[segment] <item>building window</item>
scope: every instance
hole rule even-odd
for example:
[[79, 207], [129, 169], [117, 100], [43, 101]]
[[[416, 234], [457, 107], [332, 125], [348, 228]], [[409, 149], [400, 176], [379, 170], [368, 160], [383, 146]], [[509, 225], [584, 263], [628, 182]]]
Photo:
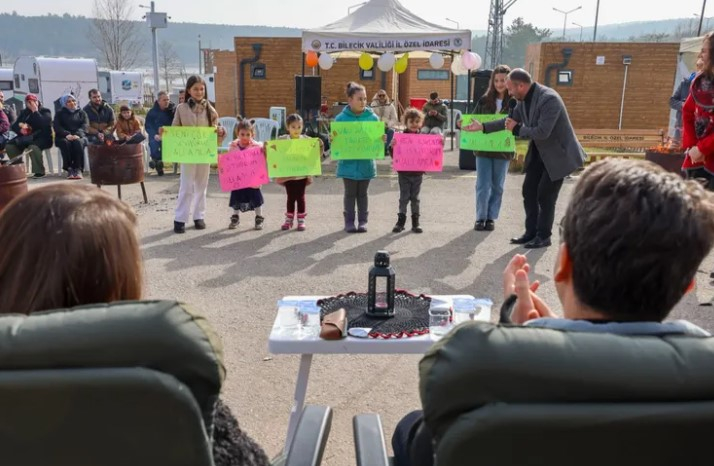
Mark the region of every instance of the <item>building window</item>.
[[16, 88], [20, 89], [20, 78], [19, 74], [14, 74], [15, 89]]
[[29, 91], [30, 93], [37, 94], [40, 92], [38, 79], [34, 78], [30, 78], [32, 79], [28, 79], [28, 83]]
[[366, 70], [360, 69], [360, 80], [373, 80], [375, 79], [374, 72], [374, 66], [371, 70]]
[[439, 70], [421, 69], [417, 71], [417, 80], [449, 80], [449, 70]]
[[266, 79], [266, 67], [264, 63], [255, 63], [251, 64], [251, 79]]
[[573, 77], [573, 72], [569, 70], [562, 70], [558, 72], [558, 85], [566, 86], [570, 86], [572, 85]]

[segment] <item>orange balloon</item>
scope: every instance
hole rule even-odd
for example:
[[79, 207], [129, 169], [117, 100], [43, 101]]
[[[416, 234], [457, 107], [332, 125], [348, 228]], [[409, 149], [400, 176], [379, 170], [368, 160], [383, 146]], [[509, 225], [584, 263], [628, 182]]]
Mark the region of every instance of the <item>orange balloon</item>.
[[314, 67], [318, 65], [319, 58], [318, 57], [317, 53], [314, 51], [308, 51], [306, 55], [306, 65], [310, 67]]

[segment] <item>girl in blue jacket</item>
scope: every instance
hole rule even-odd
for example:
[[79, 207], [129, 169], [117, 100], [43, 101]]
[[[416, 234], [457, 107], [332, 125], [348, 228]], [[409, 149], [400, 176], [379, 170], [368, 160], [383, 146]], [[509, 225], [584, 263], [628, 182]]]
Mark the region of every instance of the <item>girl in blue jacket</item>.
[[[368, 211], [368, 189], [370, 180], [376, 176], [376, 165], [374, 160], [338, 160], [336, 176], [344, 179], [344, 209], [345, 231], [350, 233], [367, 231]], [[334, 120], [339, 122], [364, 121], [380, 121], [377, 116], [367, 105], [367, 99], [365, 87], [355, 82], [348, 82], [346, 92], [348, 100], [348, 105]], [[358, 225], [355, 229], [355, 203], [357, 207], [357, 213]]]

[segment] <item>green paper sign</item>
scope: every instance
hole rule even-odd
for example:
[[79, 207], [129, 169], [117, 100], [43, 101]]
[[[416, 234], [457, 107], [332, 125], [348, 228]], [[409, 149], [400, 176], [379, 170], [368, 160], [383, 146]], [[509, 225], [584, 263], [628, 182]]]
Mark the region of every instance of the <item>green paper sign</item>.
[[217, 153], [218, 141], [216, 129], [212, 127], [167, 126], [163, 128], [162, 141], [162, 159], [166, 162], [172, 162], [194, 164], [208, 164], [217, 163]]
[[[470, 131], [460, 130], [460, 149], [466, 149], [487, 152], [515, 152], [515, 138], [511, 131], [506, 130], [485, 134], [481, 131]], [[505, 118], [505, 115], [494, 114], [486, 114], [482, 115], [462, 115], [462, 127], [468, 125], [474, 118], [482, 123], [485, 122], [499, 120]]]
[[292, 177], [316, 175], [321, 175], [320, 141], [316, 138], [302, 138], [298, 139], [272, 140], [267, 143], [267, 155], [268, 173], [271, 178], [284, 177]]
[[331, 142], [331, 158], [334, 160], [357, 160], [384, 159], [385, 145], [383, 137], [385, 133], [385, 126], [384, 122], [376, 121], [368, 122], [332, 122], [330, 130]]

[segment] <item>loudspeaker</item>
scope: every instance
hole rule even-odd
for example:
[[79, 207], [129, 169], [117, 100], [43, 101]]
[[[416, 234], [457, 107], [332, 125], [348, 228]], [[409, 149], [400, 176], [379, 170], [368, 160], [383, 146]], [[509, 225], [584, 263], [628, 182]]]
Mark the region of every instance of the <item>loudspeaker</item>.
[[[321, 105], [321, 76], [304, 76], [304, 110], [308, 111], [319, 110]], [[295, 104], [295, 108], [299, 111], [301, 107], [301, 84], [302, 76], [295, 76], [296, 91]]]
[[488, 89], [489, 84], [492, 70], [480, 70], [474, 73], [473, 101], [476, 102], [485, 94]]

